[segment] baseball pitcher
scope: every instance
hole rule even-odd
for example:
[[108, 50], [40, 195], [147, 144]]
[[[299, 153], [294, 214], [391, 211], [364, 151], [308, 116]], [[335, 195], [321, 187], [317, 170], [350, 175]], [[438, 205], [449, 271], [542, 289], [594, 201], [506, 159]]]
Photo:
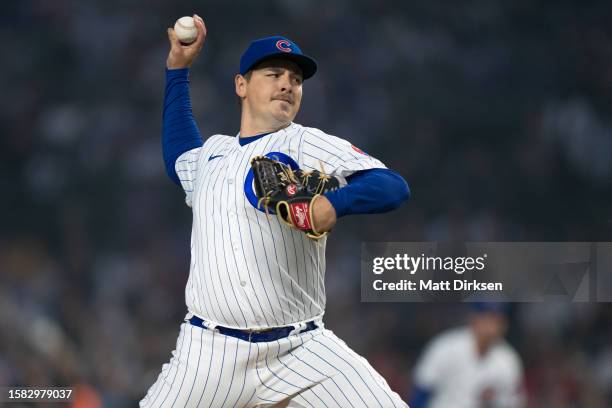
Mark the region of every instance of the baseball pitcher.
[[191, 262], [185, 297], [188, 310], [171, 357], [139, 405], [143, 407], [397, 407], [408, 407], [363, 357], [359, 356], [322, 324], [325, 307], [325, 248], [327, 236], [339, 218], [351, 214], [384, 212], [394, 209], [409, 197], [409, 189], [402, 177], [345, 140], [293, 122], [302, 102], [303, 82], [315, 75], [317, 63], [288, 38], [277, 36], [254, 40], [243, 53], [235, 79], [235, 91], [241, 102], [240, 131], [235, 135], [214, 134], [203, 141], [192, 114], [189, 90], [189, 69], [205, 42], [206, 29], [202, 18], [194, 15], [199, 37], [190, 45], [181, 44], [172, 29], [167, 29], [171, 47], [167, 61], [162, 140], [164, 158], [169, 177], [184, 189], [186, 204], [192, 209]]

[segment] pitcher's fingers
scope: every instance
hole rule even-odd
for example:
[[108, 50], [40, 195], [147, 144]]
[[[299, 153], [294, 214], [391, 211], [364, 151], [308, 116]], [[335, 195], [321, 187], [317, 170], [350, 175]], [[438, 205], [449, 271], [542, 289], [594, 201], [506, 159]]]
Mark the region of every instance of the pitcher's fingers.
[[180, 48], [181, 45], [179, 41], [173, 28], [169, 28], [167, 29], [168, 37], [169, 41], [172, 48]]
[[201, 22], [204, 29], [204, 34], [206, 35], [207, 30], [206, 27], [204, 20], [198, 15], [196, 14], [194, 14], [194, 17], [196, 22], [199, 21]]
[[203, 20], [196, 15], [194, 15], [194, 21], [196, 25], [196, 27], [198, 31], [198, 35], [193, 45], [199, 49], [202, 47], [207, 31], [204, 23]]

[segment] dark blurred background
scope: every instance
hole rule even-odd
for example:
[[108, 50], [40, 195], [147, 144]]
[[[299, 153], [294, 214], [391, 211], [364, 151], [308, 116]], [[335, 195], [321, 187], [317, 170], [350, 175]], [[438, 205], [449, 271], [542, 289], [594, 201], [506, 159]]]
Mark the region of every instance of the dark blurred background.
[[[453, 304], [360, 304], [359, 253], [362, 241], [611, 241], [612, 123], [612, 5], [610, 1], [469, 0], [465, 1], [302, 1], [298, 0], [215, 2], [176, 1], [26, 0], [2, 3], [0, 35], [2, 41], [0, 127], [0, 386], [80, 385], [79, 407], [134, 407], [170, 357], [185, 310], [184, 291], [189, 265], [190, 214], [181, 190], [165, 176], [160, 143], [165, 58], [168, 48], [165, 29], [181, 16], [197, 12], [206, 21], [209, 37], [192, 71], [192, 97], [195, 116], [204, 135], [239, 131], [239, 111], [232, 86], [240, 55], [251, 39], [274, 34], [287, 35], [319, 61], [319, 73], [305, 84], [303, 107], [296, 121], [348, 139], [399, 172], [408, 180], [414, 197], [399, 210], [385, 215], [344, 218], [328, 241], [326, 325], [371, 362], [404, 398], [409, 392], [415, 360], [431, 336], [464, 320], [464, 313]], [[513, 304], [509, 340], [518, 350], [524, 363], [529, 407], [603, 407], [612, 405], [612, 305], [603, 303]]]

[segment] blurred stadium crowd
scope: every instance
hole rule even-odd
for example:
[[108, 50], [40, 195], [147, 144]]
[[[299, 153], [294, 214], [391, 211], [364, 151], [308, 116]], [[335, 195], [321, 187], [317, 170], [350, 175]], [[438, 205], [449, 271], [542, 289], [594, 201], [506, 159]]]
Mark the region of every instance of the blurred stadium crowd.
[[[413, 199], [401, 209], [391, 214], [343, 219], [328, 242], [326, 324], [381, 372], [404, 398], [410, 393], [412, 367], [425, 342], [441, 330], [462, 323], [463, 313], [451, 304], [360, 304], [358, 252], [362, 241], [612, 241], [612, 164], [612, 4], [608, 1], [534, 1], [469, 0], [457, 2], [427, 1], [328, 1], [210, 2], [25, 0], [2, 5], [0, 36], [3, 45], [0, 158], [0, 385], [81, 385], [77, 406], [134, 407], [170, 356], [185, 309], [183, 297], [189, 264], [190, 212], [179, 189], [165, 175], [160, 150], [161, 108], [167, 43], [165, 29], [178, 17], [198, 12], [207, 22], [209, 33], [204, 49], [192, 72], [193, 109], [203, 134], [238, 132], [239, 114], [232, 85], [240, 54], [251, 39], [276, 33], [290, 36], [319, 61], [320, 72], [305, 84], [303, 106], [297, 121], [346, 138], [403, 174], [411, 186]], [[513, 304], [509, 339], [523, 358], [529, 407], [603, 407], [612, 405], [612, 304]]]

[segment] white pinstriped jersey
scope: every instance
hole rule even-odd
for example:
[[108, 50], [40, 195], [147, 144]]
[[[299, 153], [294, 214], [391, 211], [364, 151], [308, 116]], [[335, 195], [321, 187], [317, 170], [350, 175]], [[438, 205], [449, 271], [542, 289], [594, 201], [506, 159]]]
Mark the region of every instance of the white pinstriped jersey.
[[357, 171], [374, 168], [385, 168], [384, 164], [354, 147], [347, 141], [315, 129], [294, 124], [241, 146], [238, 136], [213, 135], [201, 147], [187, 152], [178, 158], [175, 168], [186, 195], [186, 204], [192, 207], [193, 215], [190, 273], [186, 288], [186, 301], [189, 311], [215, 324], [233, 328], [252, 329], [282, 326], [308, 321], [322, 316], [325, 308], [325, 238], [318, 241], [311, 240], [303, 233], [281, 224], [277, 218], [258, 210], [252, 182], [251, 159], [259, 155], [267, 155], [303, 169], [324, 171], [342, 179]]

